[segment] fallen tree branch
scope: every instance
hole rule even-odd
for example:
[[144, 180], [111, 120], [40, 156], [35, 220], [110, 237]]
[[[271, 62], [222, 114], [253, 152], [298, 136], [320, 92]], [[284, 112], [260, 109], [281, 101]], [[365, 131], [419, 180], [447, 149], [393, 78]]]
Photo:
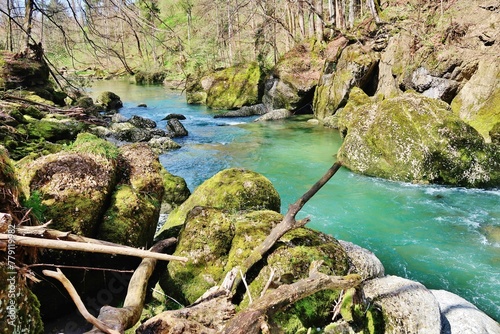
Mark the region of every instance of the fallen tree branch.
[[63, 240], [70, 241], [87, 243], [94, 244], [111, 246], [132, 249], [137, 249], [132, 247], [118, 244], [116, 243], [100, 240], [78, 235], [70, 232], [65, 232], [53, 229], [46, 228], [52, 222], [50, 221], [42, 225], [34, 226], [18, 226], [16, 229], [16, 234], [24, 236], [38, 236], [47, 239]]
[[289, 285], [283, 285], [261, 297], [245, 310], [240, 312], [227, 323], [222, 333], [225, 334], [258, 334], [265, 323], [265, 319], [271, 316], [282, 309], [290, 305], [319, 291], [331, 289], [346, 289], [358, 286], [362, 281], [361, 276], [355, 274], [344, 276], [331, 276], [320, 273], [316, 270], [321, 263], [316, 261], [311, 264], [312, 270], [309, 278], [303, 279]]
[[221, 288], [230, 291], [236, 289], [241, 282], [241, 278], [238, 274], [240, 270], [244, 274], [256, 263], [262, 259], [262, 258], [273, 245], [286, 233], [291, 230], [304, 226], [309, 222], [308, 218], [298, 221], [294, 220], [296, 215], [312, 196], [322, 188], [335, 173], [341, 168], [341, 162], [335, 162], [328, 170], [321, 179], [316, 182], [306, 193], [290, 206], [282, 221], [274, 227], [264, 241], [257, 247], [253, 251], [243, 263], [242, 265], [235, 267], [228, 273], [221, 284]]
[[153, 258], [158, 260], [171, 261], [178, 261], [187, 262], [188, 258], [184, 257], [174, 256], [167, 254], [156, 253], [149, 251], [134, 248], [110, 246], [106, 245], [93, 244], [77, 242], [58, 240], [43, 239], [5, 234], [1, 233], [0, 236], [0, 240], [8, 240], [10, 239], [14, 241], [16, 245], [34, 247], [57, 249], [64, 250], [81, 251], [97, 253], [132, 256], [144, 258]]
[[105, 325], [99, 320], [90, 314], [86, 308], [77, 292], [72, 284], [61, 271], [59, 268], [57, 271], [53, 271], [45, 270], [42, 271], [44, 275], [54, 278], [61, 282], [65, 288], [76, 305], [79, 311], [85, 319], [103, 332], [107, 334], [120, 334], [120, 332], [109, 328]]
[[[135, 325], [139, 320], [142, 312], [147, 291], [148, 281], [155, 268], [157, 260], [152, 258], [145, 258], [134, 272], [129, 283], [126, 297], [122, 308], [117, 308], [110, 306], [103, 306], [100, 310], [98, 318], [105, 325], [121, 333]], [[176, 238], [168, 238], [157, 243], [149, 250], [152, 252], [160, 252], [178, 242]], [[96, 334], [101, 332], [100, 328], [97, 327], [86, 333], [91, 333]]]

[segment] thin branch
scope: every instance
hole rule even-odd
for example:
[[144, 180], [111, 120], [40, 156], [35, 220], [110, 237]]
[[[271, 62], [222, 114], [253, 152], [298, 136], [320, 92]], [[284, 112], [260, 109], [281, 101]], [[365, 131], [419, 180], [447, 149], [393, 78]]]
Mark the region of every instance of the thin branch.
[[86, 308], [76, 290], [72, 284], [61, 271], [59, 268], [57, 271], [53, 271], [45, 270], [42, 271], [44, 275], [54, 278], [61, 282], [67, 291], [77, 307], [79, 311], [86, 320], [93, 325], [103, 332], [107, 334], [120, 334], [120, 332], [109, 328], [99, 320], [90, 314]]
[[65, 250], [81, 251], [97, 253], [111, 254], [132, 256], [144, 258], [153, 258], [158, 260], [187, 262], [188, 258], [184, 257], [174, 256], [167, 254], [156, 253], [149, 251], [138, 249], [119, 247], [104, 245], [89, 244], [85, 243], [57, 240], [43, 239], [5, 234], [1, 233], [0, 236], [0, 240], [9, 240], [9, 238], [13, 239], [16, 244], [22, 246], [46, 248]]

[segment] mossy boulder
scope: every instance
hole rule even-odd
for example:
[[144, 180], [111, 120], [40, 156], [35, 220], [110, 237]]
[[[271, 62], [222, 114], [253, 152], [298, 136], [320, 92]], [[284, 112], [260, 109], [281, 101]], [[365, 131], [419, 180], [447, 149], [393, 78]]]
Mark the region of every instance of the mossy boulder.
[[162, 171], [163, 169], [157, 157], [146, 144], [132, 144], [120, 147], [121, 166], [121, 173], [127, 177], [122, 179], [122, 183], [113, 193], [110, 206], [105, 213], [97, 235], [100, 239], [135, 247], [151, 247], [159, 216], [161, 204], [165, 189], [163, 185]]
[[[272, 253], [268, 255], [265, 261], [265, 265], [249, 285], [249, 290], [252, 296], [260, 296], [270, 276], [273, 269], [275, 277], [270, 288], [275, 288], [282, 284], [289, 284], [309, 276], [309, 270], [312, 261], [319, 260], [324, 262], [319, 268], [320, 272], [330, 275], [347, 275], [349, 268], [348, 258], [343, 248], [336, 239], [323, 233], [306, 228], [300, 228], [286, 233], [276, 244]], [[272, 321], [283, 329], [285, 333], [296, 333], [302, 331], [307, 332], [307, 328], [311, 327], [315, 328], [324, 326], [330, 322], [332, 306], [339, 296], [340, 291], [332, 290], [325, 290], [316, 293], [295, 303], [289, 308], [274, 315]], [[242, 309], [248, 306], [248, 299], [246, 294], [240, 305]]]
[[471, 187], [497, 187], [500, 183], [500, 154], [493, 145], [485, 143], [483, 137], [473, 128], [458, 118], [447, 104], [439, 100], [429, 98], [414, 92], [407, 92], [400, 96], [380, 101], [368, 97], [361, 89], [354, 88], [349, 101], [339, 117], [339, 125], [344, 141], [338, 152], [338, 159], [349, 169], [367, 175], [402, 181], [444, 184]]
[[2, 78], [0, 81], [0, 89], [14, 89], [19, 87], [30, 88], [38, 86], [45, 86], [50, 85], [49, 80], [49, 66], [43, 61], [39, 61], [26, 57], [15, 57], [14, 54], [7, 51], [2, 51], [0, 55], [0, 77]]
[[279, 61], [274, 68], [272, 73], [266, 80], [264, 90], [263, 102], [268, 109], [285, 109], [293, 111], [300, 110], [301, 113], [311, 113], [310, 107], [306, 108], [312, 102], [316, 86], [321, 74], [325, 57], [325, 45], [314, 40], [301, 43], [285, 54]]
[[492, 140], [488, 132], [493, 129], [494, 125], [500, 122], [500, 61], [497, 56], [492, 58], [480, 61], [477, 70], [467, 83], [453, 100], [451, 106], [454, 112], [459, 115], [462, 119], [473, 127], [488, 141]]
[[165, 79], [167, 75], [167, 71], [152, 71], [148, 72], [144, 71], [139, 71], [135, 73], [134, 78], [135, 83], [141, 85], [147, 85], [162, 84]]
[[0, 262], [0, 325], [1, 323], [0, 334], [21, 333], [25, 332], [27, 333], [40, 334], [44, 332], [43, 327], [43, 323], [40, 314], [40, 304], [37, 298], [27, 286], [25, 278], [16, 272], [14, 268], [10, 269], [6, 262]]
[[183, 224], [188, 213], [196, 206], [205, 206], [217, 208], [221, 208], [232, 211], [268, 209], [279, 212], [281, 203], [279, 195], [270, 181], [260, 174], [244, 169], [233, 168], [221, 171], [206, 181], [198, 187], [184, 203], [172, 211], [156, 238], [161, 239], [172, 236], [176, 236]]
[[47, 114], [33, 105], [25, 106], [14, 104], [7, 104], [4, 109], [3, 118], [0, 114], [0, 144], [3, 144], [9, 150], [11, 157], [15, 160], [19, 160], [24, 157], [31, 154], [48, 154], [58, 152], [64, 144], [68, 144], [75, 139], [78, 133], [89, 127], [84, 123], [61, 115]]
[[120, 97], [116, 94], [112, 92], [108, 91], [104, 91], [97, 97], [96, 102], [108, 111], [116, 110], [124, 106], [123, 105], [123, 104]]
[[248, 63], [250, 64], [238, 65], [223, 69], [210, 74], [208, 78], [203, 78], [200, 80], [210, 82], [209, 87], [206, 91], [207, 95], [206, 102], [207, 106], [214, 109], [237, 109], [246, 106], [259, 103], [259, 84], [261, 76], [261, 70], [257, 63]]
[[17, 167], [25, 199], [29, 199], [34, 195], [39, 196], [40, 204], [45, 207], [45, 220], [52, 220], [52, 228], [92, 237], [95, 236], [99, 222], [116, 182], [116, 168], [118, 153], [117, 148], [112, 144], [89, 134], [82, 133], [68, 150], [38, 158], [34, 160], [24, 159], [17, 163]]
[[332, 115], [346, 104], [352, 87], [359, 87], [373, 95], [375, 90], [374, 83], [380, 55], [377, 53], [357, 44], [344, 47], [346, 43], [341, 38], [336, 44], [336, 53], [332, 53], [330, 57], [325, 62], [322, 74], [315, 92], [313, 105], [315, 117], [320, 120]]
[[191, 194], [185, 180], [181, 177], [174, 175], [170, 173], [164, 169], [162, 169], [161, 172], [162, 179], [165, 192], [162, 203], [162, 213], [169, 212], [174, 208], [177, 207], [187, 200]]

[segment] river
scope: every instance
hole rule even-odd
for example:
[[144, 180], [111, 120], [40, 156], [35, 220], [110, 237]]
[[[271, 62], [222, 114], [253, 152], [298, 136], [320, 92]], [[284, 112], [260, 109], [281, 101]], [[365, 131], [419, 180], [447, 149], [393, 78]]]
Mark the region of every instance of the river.
[[[383, 263], [387, 273], [419, 281], [429, 288], [448, 290], [467, 299], [496, 320], [500, 322], [500, 242], [497, 235], [500, 224], [500, 190], [483, 190], [403, 183], [362, 176], [343, 168], [303, 207], [297, 218], [310, 217], [311, 221], [308, 226], [332, 235], [336, 238], [353, 242], [374, 252]], [[138, 86], [122, 81], [100, 81], [93, 84], [91, 95], [95, 98], [100, 91], [109, 90], [119, 95], [125, 106], [119, 111], [125, 116], [139, 115], [155, 120], [160, 128], [165, 128], [166, 122], [160, 119], [171, 113], [182, 113], [187, 119], [182, 122], [190, 135], [176, 140], [183, 148], [160, 155], [160, 161], [168, 171], [185, 179], [191, 191], [220, 170], [231, 167], [243, 167], [260, 173], [270, 179], [281, 196], [283, 212], [316, 182], [335, 161], [335, 155], [342, 141], [337, 131], [308, 123], [304, 116], [293, 120], [255, 123], [252, 118], [230, 119], [213, 119], [215, 112], [201, 106], [187, 105], [183, 95], [160, 86]], [[147, 108], [136, 107], [140, 103], [147, 103]], [[496, 233], [497, 238], [489, 236]]]

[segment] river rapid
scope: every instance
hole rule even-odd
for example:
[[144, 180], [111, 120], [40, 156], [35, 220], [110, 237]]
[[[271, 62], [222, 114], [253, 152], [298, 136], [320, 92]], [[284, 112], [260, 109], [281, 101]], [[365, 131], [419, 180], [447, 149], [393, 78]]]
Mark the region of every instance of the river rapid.
[[[418, 281], [432, 289], [444, 289], [464, 297], [496, 320], [500, 320], [500, 190], [481, 190], [395, 182], [359, 175], [342, 168], [302, 209], [297, 218], [310, 217], [309, 227], [330, 234], [336, 238], [353, 242], [374, 252], [384, 265], [387, 274], [396, 275]], [[338, 131], [307, 123], [305, 115], [292, 120], [254, 123], [252, 118], [214, 119], [213, 115], [217, 113], [204, 107], [187, 105], [184, 96], [179, 92], [168, 90], [161, 86], [137, 86], [124, 81], [98, 81], [93, 84], [90, 94], [95, 98], [102, 91], [109, 90], [119, 95], [125, 105], [119, 112], [127, 117], [137, 115], [155, 120], [160, 128], [165, 129], [166, 121], [160, 120], [170, 113], [181, 113], [188, 119], [181, 121], [190, 134], [186, 137], [173, 139], [183, 147], [160, 156], [160, 161], [168, 171], [185, 179], [191, 191], [204, 181], [225, 168], [242, 167], [258, 172], [270, 179], [281, 196], [282, 213], [317, 181], [335, 161], [335, 155], [342, 142]], [[147, 103], [147, 108], [136, 107], [140, 103]]]

